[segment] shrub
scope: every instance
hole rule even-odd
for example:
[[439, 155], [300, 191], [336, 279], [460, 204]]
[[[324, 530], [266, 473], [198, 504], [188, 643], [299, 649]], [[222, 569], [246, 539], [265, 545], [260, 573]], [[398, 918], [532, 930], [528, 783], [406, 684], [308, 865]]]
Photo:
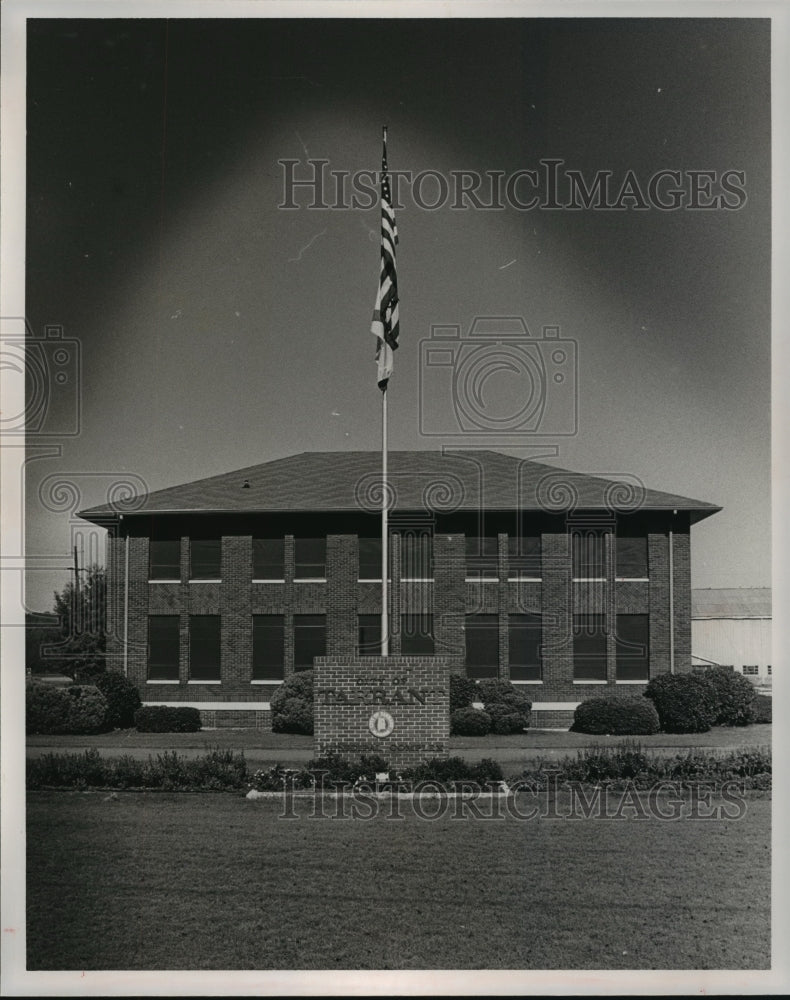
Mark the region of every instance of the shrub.
[[292, 697], [285, 699], [278, 704], [276, 713], [272, 704], [272, 732], [305, 734], [309, 735], [313, 733], [313, 704], [301, 698]]
[[491, 720], [491, 731], [496, 734], [503, 735], [522, 732], [526, 727], [527, 720], [525, 715], [514, 711], [509, 705], [494, 702], [486, 705], [485, 710]]
[[490, 715], [482, 710], [469, 707], [456, 710], [451, 716], [451, 733], [455, 735], [468, 736], [483, 736], [490, 732], [492, 723]]
[[53, 734], [65, 732], [69, 712], [70, 702], [64, 688], [55, 688], [45, 684], [33, 682], [26, 685], [26, 733], [31, 734], [35, 733], [44, 734]]
[[192, 707], [143, 706], [134, 713], [134, 722], [139, 732], [198, 732], [201, 728], [200, 710]]
[[[316, 772], [314, 776], [319, 785], [327, 786], [347, 784], [352, 785], [364, 774], [361, 763], [349, 761], [336, 754], [330, 754], [311, 760], [307, 765], [307, 772]], [[371, 774], [365, 777], [373, 777]]]
[[478, 700], [482, 701], [487, 710], [489, 705], [496, 704], [503, 704], [510, 707], [514, 711], [529, 715], [531, 708], [531, 702], [512, 682], [498, 679], [485, 679], [478, 682], [477, 687]]
[[456, 782], [473, 782], [484, 784], [501, 780], [503, 775], [500, 765], [493, 760], [485, 758], [476, 764], [470, 765], [463, 758], [457, 757], [431, 760], [402, 771], [403, 778], [416, 784], [423, 782], [434, 782], [449, 787]]
[[659, 716], [662, 731], [673, 733], [684, 733], [707, 732], [716, 719], [717, 713], [717, 701], [714, 686], [702, 677], [695, 674], [663, 674], [649, 681], [644, 695], [653, 701]]
[[306, 670], [292, 675], [282, 684], [271, 698], [272, 730], [276, 732], [313, 735], [313, 670]]
[[[526, 728], [529, 724], [531, 713], [531, 703], [528, 698], [509, 681], [494, 679], [486, 679], [478, 682], [478, 696], [483, 703], [484, 708], [496, 721], [494, 725], [494, 732], [499, 733], [519, 732]], [[518, 715], [519, 721], [512, 719], [507, 724], [500, 721], [506, 716]]]
[[618, 696], [604, 696], [583, 701], [575, 710], [571, 731], [597, 735], [647, 735], [657, 733], [660, 728], [659, 716], [653, 703], [649, 699]]
[[95, 683], [106, 699], [108, 708], [107, 717], [108, 727], [125, 729], [134, 727], [134, 716], [137, 709], [141, 707], [141, 700], [137, 686], [118, 670], [107, 670], [97, 676]]
[[451, 674], [449, 686], [450, 708], [451, 713], [463, 708], [471, 707], [473, 701], [478, 700], [479, 693], [478, 686], [475, 680], [458, 674]]
[[648, 770], [650, 760], [639, 743], [627, 740], [617, 746], [611, 747], [594, 745], [577, 752], [577, 763], [579, 770], [577, 780], [588, 781], [597, 781], [607, 779], [628, 779]]
[[762, 694], [758, 694], [756, 698], [756, 712], [755, 723], [772, 723], [772, 696]]
[[74, 685], [63, 689], [69, 701], [69, 707], [66, 732], [74, 734], [86, 734], [99, 732], [107, 728], [107, 720], [108, 704], [106, 698], [96, 686], [90, 685]]
[[716, 666], [706, 670], [703, 676], [715, 689], [717, 701], [717, 715], [713, 725], [743, 726], [753, 723], [756, 718], [756, 703], [757, 695], [754, 687], [748, 679], [727, 666]]

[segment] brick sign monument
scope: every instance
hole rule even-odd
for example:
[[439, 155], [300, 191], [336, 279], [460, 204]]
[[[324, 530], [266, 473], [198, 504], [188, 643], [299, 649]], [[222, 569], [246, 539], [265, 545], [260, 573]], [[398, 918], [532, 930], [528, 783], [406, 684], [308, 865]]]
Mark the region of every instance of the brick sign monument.
[[314, 664], [314, 736], [316, 756], [337, 754], [348, 759], [358, 759], [361, 755], [375, 754], [386, 758], [391, 768], [405, 767], [448, 755], [449, 723], [449, 667], [446, 659], [441, 657], [394, 656], [388, 657], [334, 657], [316, 657]]

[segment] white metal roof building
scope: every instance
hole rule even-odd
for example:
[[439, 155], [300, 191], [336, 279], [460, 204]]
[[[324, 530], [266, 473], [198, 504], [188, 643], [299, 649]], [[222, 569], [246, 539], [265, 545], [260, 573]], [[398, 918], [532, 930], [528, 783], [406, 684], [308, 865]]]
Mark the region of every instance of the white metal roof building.
[[718, 664], [731, 666], [760, 685], [770, 684], [772, 669], [771, 636], [772, 609], [770, 588], [717, 588], [692, 590], [692, 664], [700, 666]]

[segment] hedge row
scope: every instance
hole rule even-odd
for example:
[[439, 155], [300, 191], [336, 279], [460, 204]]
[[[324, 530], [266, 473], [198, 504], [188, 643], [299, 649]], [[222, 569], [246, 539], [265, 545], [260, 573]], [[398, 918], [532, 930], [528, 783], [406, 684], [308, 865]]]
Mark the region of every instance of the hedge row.
[[54, 734], [88, 734], [119, 728], [130, 728], [134, 723], [134, 714], [142, 703], [136, 686], [118, 671], [106, 671], [97, 676], [93, 685], [82, 684], [59, 688], [35, 681], [28, 683], [26, 690], [26, 729], [27, 733]]
[[744, 779], [748, 786], [756, 788], [770, 788], [772, 769], [771, 751], [769, 747], [745, 748], [725, 753], [719, 753], [694, 749], [668, 756], [646, 751], [636, 741], [625, 741], [613, 746], [594, 746], [578, 750], [575, 757], [567, 756], [559, 760], [539, 761], [521, 773], [522, 778], [545, 785], [546, 771], [553, 772], [552, 779], [560, 784], [566, 781], [577, 781], [591, 783], [622, 779], [633, 780], [637, 787], [649, 787], [659, 781], [706, 781], [719, 782], [734, 779]]
[[573, 731], [591, 734], [646, 735], [661, 731], [669, 733], [705, 733], [714, 725], [744, 726], [757, 721], [770, 721], [770, 699], [760, 701], [752, 684], [742, 675], [727, 667], [714, 667], [701, 673], [660, 675], [649, 682], [644, 692], [645, 698], [609, 695], [581, 702], [574, 714]]
[[[319, 758], [299, 770], [287, 770], [278, 765], [266, 770], [250, 771], [243, 752], [218, 748], [191, 760], [171, 751], [141, 761], [131, 757], [103, 758], [95, 748], [78, 754], [49, 754], [27, 761], [27, 778], [29, 790], [47, 787], [77, 789], [98, 788], [202, 791], [283, 790], [285, 779], [292, 788], [310, 788], [317, 784], [327, 787], [373, 782], [379, 772], [389, 770], [383, 758], [369, 757], [357, 765], [338, 757]], [[579, 751], [576, 756], [537, 763], [509, 782], [525, 781], [541, 786], [572, 781], [594, 784], [607, 781], [630, 780], [638, 788], [652, 787], [659, 781], [691, 781], [718, 782], [741, 779], [747, 787], [765, 789], [771, 786], [772, 762], [769, 748], [749, 748], [722, 754], [693, 750], [667, 757], [645, 752], [639, 743], [627, 741], [614, 747], [591, 747]], [[501, 767], [490, 759], [471, 764], [458, 757], [429, 762], [393, 775], [391, 785], [402, 787], [430, 781], [450, 790], [461, 783], [473, 782], [480, 786], [496, 786], [502, 779]]]
[[129, 788], [175, 790], [231, 790], [246, 788], [248, 780], [248, 769], [244, 754], [229, 750], [216, 749], [203, 756], [189, 759], [172, 752], [165, 752], [142, 761], [129, 756], [104, 759], [95, 748], [79, 754], [51, 753], [27, 761], [27, 782], [29, 790], [45, 787], [82, 789], [87, 788]]

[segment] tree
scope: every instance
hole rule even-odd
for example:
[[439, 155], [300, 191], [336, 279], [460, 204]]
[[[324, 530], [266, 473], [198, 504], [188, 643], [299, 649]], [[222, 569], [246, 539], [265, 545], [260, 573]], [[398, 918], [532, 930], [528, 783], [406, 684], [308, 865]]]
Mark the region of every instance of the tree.
[[84, 571], [83, 578], [67, 584], [60, 593], [54, 593], [55, 609], [59, 622], [59, 633], [51, 660], [53, 665], [72, 678], [84, 682], [90, 681], [105, 670], [106, 630], [106, 575], [104, 567], [93, 565]]

